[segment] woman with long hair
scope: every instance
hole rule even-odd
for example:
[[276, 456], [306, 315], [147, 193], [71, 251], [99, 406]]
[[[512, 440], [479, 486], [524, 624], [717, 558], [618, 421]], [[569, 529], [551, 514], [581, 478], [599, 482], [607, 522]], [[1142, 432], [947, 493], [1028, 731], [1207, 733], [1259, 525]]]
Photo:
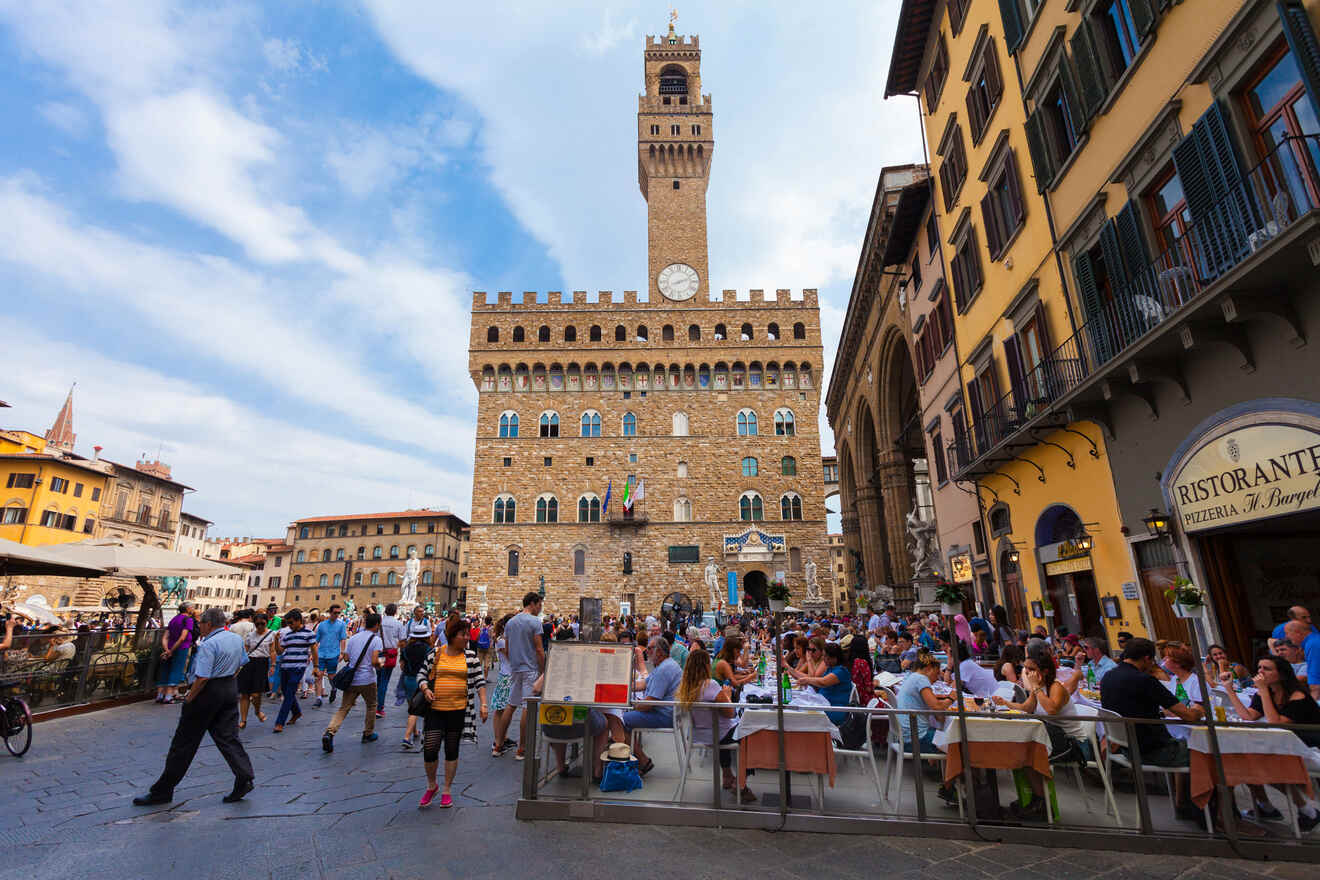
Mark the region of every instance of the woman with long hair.
[[[1023, 663], [1022, 684], [1029, 694], [1023, 702], [1012, 702], [998, 696], [992, 698], [994, 703], [1024, 712], [1049, 717], [1046, 729], [1051, 739], [1051, 762], [1066, 760], [1072, 755], [1087, 755], [1089, 748], [1084, 729], [1079, 721], [1067, 717], [1071, 699], [1068, 689], [1056, 679], [1058, 668], [1052, 654], [1045, 650], [1028, 656]], [[1031, 804], [1025, 808], [1018, 801], [1010, 805], [1010, 810], [1020, 818], [1045, 819], [1044, 779], [1038, 772], [1028, 769], [1027, 774], [1033, 793]]]
[[1022, 648], [1010, 642], [1004, 645], [1000, 652], [998, 665], [996, 669], [996, 679], [1016, 684], [1020, 683], [1020, 676], [1025, 658]]
[[443, 744], [445, 756], [444, 783], [439, 806], [447, 808], [452, 806], [451, 787], [457, 771], [460, 740], [476, 741], [476, 714], [478, 706], [482, 723], [488, 719], [485, 684], [480, 660], [476, 652], [468, 647], [469, 626], [454, 612], [445, 624], [446, 645], [430, 652], [418, 675], [419, 687], [430, 704], [425, 720], [423, 754], [428, 787], [418, 806], [428, 807], [439, 789], [437, 774], [440, 748]]
[[742, 635], [727, 635], [717, 658], [714, 669], [714, 679], [720, 684], [737, 690], [757, 676], [754, 671], [743, 673], [738, 672], [737, 663], [743, 649], [744, 641]]
[[[693, 649], [689, 654], [675, 697], [682, 714], [686, 714], [691, 718], [692, 742], [712, 743], [712, 716], [718, 724], [719, 742], [723, 745], [732, 744], [736, 724], [735, 711], [731, 703], [731, 688], [712, 679], [709, 653], [701, 649]], [[737, 783], [731, 768], [732, 750], [719, 749], [724, 790], [734, 791]], [[742, 803], [755, 803], [758, 797], [745, 786], [738, 794]], [[692, 708], [692, 704], [699, 702], [731, 704], [727, 709]]]
[[275, 633], [267, 628], [267, 618], [264, 612], [257, 611], [253, 618], [254, 629], [244, 635], [244, 648], [249, 660], [237, 673], [240, 714], [239, 729], [245, 728], [250, 704], [254, 708], [258, 721], [265, 723], [267, 719], [261, 710], [262, 697], [266, 690], [270, 659], [270, 649]]
[[851, 682], [856, 688], [860, 706], [866, 706], [875, 697], [873, 681], [874, 675], [867, 639], [860, 635], [853, 635], [848, 645], [847, 658], [851, 674]]
[[[1320, 706], [1310, 695], [1308, 688], [1301, 683], [1289, 662], [1275, 655], [1266, 655], [1257, 660], [1257, 675], [1252, 679], [1257, 691], [1247, 706], [1243, 704], [1233, 685], [1233, 674], [1231, 670], [1221, 673], [1220, 680], [1233, 708], [1244, 721], [1263, 720], [1272, 724], [1320, 724]], [[1320, 814], [1315, 805], [1306, 799], [1298, 786], [1289, 786], [1290, 795], [1298, 809], [1298, 828], [1303, 831], [1310, 831], [1320, 823]], [[1282, 819], [1281, 813], [1270, 804], [1264, 786], [1251, 785], [1256, 816], [1262, 819]], [[1320, 730], [1293, 731], [1308, 747], [1320, 747]]]
[[[490, 711], [492, 716], [504, 710], [508, 705], [512, 682], [512, 669], [508, 651], [507, 639], [504, 633], [507, 624], [514, 614], [506, 614], [496, 621], [494, 630], [495, 664], [497, 679], [491, 700]], [[497, 757], [508, 748], [517, 745], [514, 741], [506, 737], [505, 742], [492, 745], [492, 756]]]

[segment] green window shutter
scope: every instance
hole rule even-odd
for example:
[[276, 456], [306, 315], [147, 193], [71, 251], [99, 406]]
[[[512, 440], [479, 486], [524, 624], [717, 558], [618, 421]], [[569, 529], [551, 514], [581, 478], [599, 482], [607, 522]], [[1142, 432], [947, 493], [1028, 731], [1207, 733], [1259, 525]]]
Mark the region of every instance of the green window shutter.
[[1072, 56], [1076, 72], [1081, 99], [1081, 110], [1086, 118], [1092, 118], [1098, 109], [1104, 102], [1108, 89], [1108, 83], [1100, 62], [1100, 57], [1089, 25], [1084, 18], [1076, 29], [1070, 42]]
[[1006, 364], [1009, 375], [1011, 391], [1018, 417], [1025, 418], [1027, 407], [1029, 402], [1019, 342], [1015, 335], [1004, 340], [1003, 344]]
[[1128, 0], [1128, 4], [1132, 17], [1133, 24], [1139, 36], [1143, 38], [1153, 30], [1157, 15], [1154, 3], [1150, 0]]
[[1246, 232], [1256, 227], [1254, 206], [1244, 186], [1241, 169], [1224, 110], [1220, 104], [1214, 102], [1194, 125], [1190, 133], [1173, 148], [1173, 158], [1193, 220], [1192, 243], [1197, 260], [1197, 268], [1204, 280], [1210, 280], [1235, 265], [1249, 250]]
[[1278, 0], [1277, 4], [1286, 39], [1298, 66], [1316, 117], [1320, 119], [1320, 46], [1302, 0]]
[[1101, 299], [1094, 275], [1094, 270], [1088, 253], [1081, 253], [1073, 257], [1073, 271], [1078, 290], [1078, 298], [1083, 314], [1086, 339], [1090, 344], [1089, 368], [1094, 369], [1108, 361], [1113, 355], [1108, 336], [1103, 327], [1104, 319]]
[[1065, 55], [1060, 58], [1060, 82], [1068, 107], [1070, 117], [1075, 135], [1080, 139], [1088, 124], [1088, 115], [1085, 111], [1078, 84], [1078, 76], [1073, 62]]
[[1024, 34], [1024, 24], [1022, 20], [1018, 0], [998, 0], [1005, 33], [1006, 48], [1011, 53], [1017, 48]]
[[1130, 280], [1140, 277], [1149, 266], [1151, 260], [1144, 236], [1141, 230], [1139, 209], [1135, 200], [1129, 200], [1115, 219], [1117, 237], [1126, 273]]
[[1038, 192], [1044, 192], [1056, 172], [1045, 140], [1044, 111], [1038, 109], [1026, 119], [1025, 129], [1030, 157], [1032, 162]]

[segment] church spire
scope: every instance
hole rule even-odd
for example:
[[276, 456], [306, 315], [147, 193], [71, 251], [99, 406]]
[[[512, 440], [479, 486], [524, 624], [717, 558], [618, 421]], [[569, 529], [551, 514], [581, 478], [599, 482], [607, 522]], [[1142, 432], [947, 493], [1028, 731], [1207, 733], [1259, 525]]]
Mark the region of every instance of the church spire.
[[73, 452], [76, 436], [73, 430], [72, 395], [76, 383], [71, 387], [52, 427], [46, 432], [45, 437], [48, 444], [66, 452]]

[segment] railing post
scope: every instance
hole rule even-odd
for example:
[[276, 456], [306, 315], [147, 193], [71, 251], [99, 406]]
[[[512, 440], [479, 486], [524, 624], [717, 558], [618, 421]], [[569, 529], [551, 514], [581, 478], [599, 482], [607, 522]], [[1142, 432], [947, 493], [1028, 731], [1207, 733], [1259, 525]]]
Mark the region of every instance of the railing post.
[[[923, 820], [927, 819], [927, 814], [924, 796], [924, 786], [922, 774], [921, 755], [917, 725], [917, 719], [915, 714], [909, 714], [907, 718], [909, 725], [915, 791], [918, 819]], [[901, 788], [903, 779], [897, 779], [898, 791], [896, 800], [901, 801]]]
[[1129, 719], [1124, 718], [1122, 722], [1125, 727], [1130, 758], [1132, 767], [1134, 790], [1137, 800], [1140, 830], [1143, 835], [1151, 834], [1152, 826], [1142, 764], [1141, 751], [1135, 735], [1136, 727]]

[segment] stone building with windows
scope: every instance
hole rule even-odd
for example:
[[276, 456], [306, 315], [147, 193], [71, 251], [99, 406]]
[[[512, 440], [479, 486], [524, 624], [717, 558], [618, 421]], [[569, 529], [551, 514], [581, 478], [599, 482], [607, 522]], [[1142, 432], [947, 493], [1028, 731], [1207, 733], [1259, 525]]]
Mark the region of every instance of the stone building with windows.
[[113, 469], [100, 509], [101, 520], [96, 536], [146, 544], [171, 550], [175, 544], [184, 494], [193, 489], [172, 479], [170, 466], [158, 460], [141, 459], [132, 466], [109, 462]]
[[523, 594], [544, 584], [548, 611], [575, 612], [580, 597], [601, 598], [606, 613], [659, 611], [664, 603], [713, 606], [704, 573], [710, 559], [720, 568], [713, 601], [764, 604], [768, 583], [781, 575], [796, 599], [804, 596], [804, 561], [814, 559], [823, 596], [833, 592], [826, 536], [818, 415], [822, 352], [816, 291], [714, 291], [708, 283], [705, 200], [714, 142], [711, 98], [701, 93], [699, 38], [674, 35], [645, 39], [644, 86], [637, 117], [639, 186], [648, 206], [648, 290], [587, 296], [587, 292], [474, 296], [469, 364], [479, 395], [470, 544], [467, 563], [469, 604], [482, 593], [492, 614], [517, 609]]
[[[451, 605], [459, 599], [459, 561], [462, 529], [468, 524], [450, 512], [427, 509], [304, 518], [291, 523], [284, 544], [289, 550], [280, 550], [281, 558], [288, 558], [287, 581], [283, 588], [283, 607], [326, 609], [332, 602], [343, 605], [351, 595], [357, 608], [397, 601], [409, 550], [415, 550], [421, 566], [417, 591], [418, 603], [434, 601], [439, 608]], [[266, 576], [283, 577], [273, 567]]]

